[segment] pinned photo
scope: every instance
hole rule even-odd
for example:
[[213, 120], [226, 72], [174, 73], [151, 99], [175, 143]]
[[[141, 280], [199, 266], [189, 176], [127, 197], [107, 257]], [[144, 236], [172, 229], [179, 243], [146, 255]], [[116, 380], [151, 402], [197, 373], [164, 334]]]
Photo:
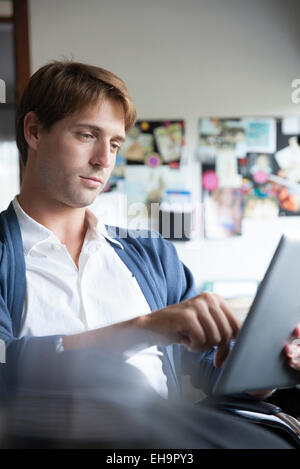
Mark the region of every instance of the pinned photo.
[[170, 162], [179, 161], [181, 156], [183, 136], [182, 131], [182, 127], [178, 122], [173, 124], [167, 125], [155, 128], [154, 131], [155, 140], [160, 154], [164, 162], [168, 163]]
[[222, 239], [234, 236], [240, 235], [242, 230], [243, 202], [242, 192], [240, 190], [231, 188], [220, 188], [210, 193], [206, 192], [204, 196], [204, 217], [205, 215], [204, 227], [205, 237], [208, 239]]
[[264, 118], [258, 118], [254, 119], [245, 119], [245, 130], [246, 140], [247, 152], [260, 153], [274, 153], [276, 150], [276, 119], [274, 118], [262, 119]]

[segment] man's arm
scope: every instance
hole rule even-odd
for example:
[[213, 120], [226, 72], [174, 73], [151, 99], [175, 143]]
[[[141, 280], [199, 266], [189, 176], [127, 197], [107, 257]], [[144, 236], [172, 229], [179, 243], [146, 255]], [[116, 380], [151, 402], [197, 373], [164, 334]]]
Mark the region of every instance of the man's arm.
[[241, 326], [240, 322], [230, 310], [223, 299], [218, 295], [205, 292], [192, 298], [136, 318], [99, 329], [93, 330], [78, 334], [63, 337], [63, 345], [65, 350], [89, 347], [99, 347], [110, 352], [127, 355], [140, 349], [152, 346], [165, 346], [171, 344], [180, 344], [185, 346], [192, 352], [202, 352], [216, 345], [215, 366], [220, 367], [229, 353], [230, 341], [235, 338]]

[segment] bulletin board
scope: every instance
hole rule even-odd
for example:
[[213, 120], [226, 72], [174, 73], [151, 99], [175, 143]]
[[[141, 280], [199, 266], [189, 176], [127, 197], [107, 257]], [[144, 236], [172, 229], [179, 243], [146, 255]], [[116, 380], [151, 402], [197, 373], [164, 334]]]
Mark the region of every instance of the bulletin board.
[[201, 162], [202, 174], [202, 199], [204, 211], [204, 227], [205, 237], [211, 239], [220, 239], [242, 234], [242, 218], [267, 219], [282, 216], [300, 216], [300, 116], [279, 117], [201, 118], [199, 122], [198, 154]]
[[169, 164], [175, 168], [179, 165], [184, 138], [184, 124], [183, 120], [179, 120], [173, 121], [169, 120], [149, 121], [143, 120], [137, 122], [134, 128], [129, 131], [126, 137], [126, 140], [120, 151], [124, 156], [127, 164], [145, 164], [152, 167], [155, 167], [161, 164]]
[[[184, 131], [185, 125], [182, 119], [171, 120], [167, 119], [161, 120], [138, 120], [133, 128], [127, 133], [125, 142], [122, 145], [118, 153], [115, 166], [105, 191], [112, 191], [124, 181], [123, 187], [126, 192], [130, 183], [131, 198], [134, 200], [145, 200], [149, 197], [141, 197], [141, 192], [145, 193], [153, 190], [159, 195], [154, 199], [160, 201], [160, 197], [179, 168], [185, 141]], [[144, 185], [151, 186], [151, 190], [149, 187], [139, 187]]]

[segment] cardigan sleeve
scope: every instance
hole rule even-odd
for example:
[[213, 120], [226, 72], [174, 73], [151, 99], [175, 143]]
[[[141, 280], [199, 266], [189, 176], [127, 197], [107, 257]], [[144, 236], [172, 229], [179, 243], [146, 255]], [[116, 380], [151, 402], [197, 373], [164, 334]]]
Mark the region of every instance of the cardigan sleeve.
[[49, 357], [56, 352], [62, 336], [57, 335], [38, 337], [31, 337], [27, 336], [20, 338], [13, 336], [11, 316], [2, 297], [0, 294], [0, 339], [1, 343], [0, 370], [0, 398], [8, 398], [17, 387], [21, 374], [23, 377], [27, 370], [33, 370], [38, 361], [46, 363]]

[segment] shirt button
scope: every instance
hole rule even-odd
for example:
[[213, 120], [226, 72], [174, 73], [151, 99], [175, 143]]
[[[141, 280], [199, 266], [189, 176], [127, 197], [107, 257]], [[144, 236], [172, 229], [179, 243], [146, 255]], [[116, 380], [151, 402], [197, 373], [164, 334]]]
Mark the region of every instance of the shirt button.
[[87, 248], [89, 253], [93, 254], [98, 250], [98, 246], [94, 244], [91, 245], [87, 247], [89, 248]]
[[61, 246], [60, 244], [56, 243], [57, 244], [52, 244], [52, 249], [56, 250], [60, 250]]

